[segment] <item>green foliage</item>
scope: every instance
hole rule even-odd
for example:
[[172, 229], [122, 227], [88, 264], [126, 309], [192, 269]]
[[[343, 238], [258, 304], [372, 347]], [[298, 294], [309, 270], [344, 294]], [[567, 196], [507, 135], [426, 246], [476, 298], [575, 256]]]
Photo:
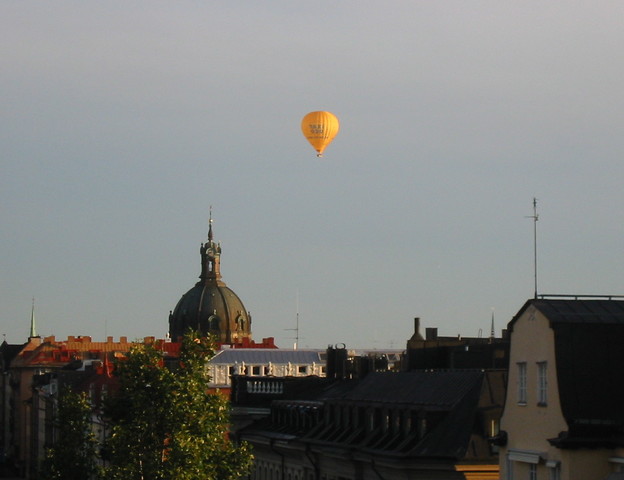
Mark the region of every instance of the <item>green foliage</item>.
[[205, 339], [198, 339], [192, 331], [184, 337], [179, 359], [174, 366], [164, 366], [162, 353], [151, 345], [136, 345], [117, 370], [120, 382], [120, 392], [113, 397], [107, 409], [113, 426], [110, 441], [110, 465], [107, 470], [107, 478], [123, 480], [232, 480], [247, 474], [253, 457], [246, 445], [234, 445], [227, 436], [229, 406], [223, 395], [207, 393], [209, 378], [206, 373], [206, 362], [213, 354], [213, 344]]
[[97, 441], [91, 429], [91, 407], [87, 395], [83, 393], [76, 393], [69, 389], [65, 389], [59, 394], [57, 414], [55, 418], [57, 437], [56, 443], [46, 450], [46, 456], [41, 465], [39, 478], [43, 480], [81, 480], [98, 477], [99, 467], [97, 461]]

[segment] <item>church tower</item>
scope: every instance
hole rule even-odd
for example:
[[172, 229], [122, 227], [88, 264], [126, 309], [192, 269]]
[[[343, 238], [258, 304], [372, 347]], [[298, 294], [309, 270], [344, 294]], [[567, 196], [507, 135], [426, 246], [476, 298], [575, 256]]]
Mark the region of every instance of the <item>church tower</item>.
[[189, 329], [197, 330], [206, 335], [213, 335], [219, 343], [230, 344], [241, 343], [245, 337], [251, 341], [251, 316], [246, 310], [241, 300], [223, 281], [221, 275], [221, 245], [213, 240], [212, 215], [210, 215], [208, 237], [207, 241], [200, 246], [201, 266], [200, 281], [183, 296], [169, 316], [169, 333], [172, 340], [177, 341]]

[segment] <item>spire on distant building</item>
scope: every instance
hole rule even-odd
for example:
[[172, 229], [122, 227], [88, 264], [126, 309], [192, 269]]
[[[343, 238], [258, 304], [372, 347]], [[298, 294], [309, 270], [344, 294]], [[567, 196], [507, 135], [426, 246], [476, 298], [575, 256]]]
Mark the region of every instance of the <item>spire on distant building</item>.
[[33, 296], [32, 303], [31, 317], [30, 328], [30, 333], [29, 338], [35, 338], [39, 336], [36, 334], [35, 315], [35, 300]]

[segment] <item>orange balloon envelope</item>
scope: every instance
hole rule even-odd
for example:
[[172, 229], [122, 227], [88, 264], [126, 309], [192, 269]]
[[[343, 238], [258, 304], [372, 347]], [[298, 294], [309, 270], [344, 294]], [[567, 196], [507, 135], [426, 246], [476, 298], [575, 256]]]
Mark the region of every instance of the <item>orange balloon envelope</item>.
[[324, 149], [333, 141], [339, 130], [339, 122], [336, 116], [329, 112], [324, 111], [311, 112], [304, 116], [301, 123], [301, 127], [303, 134], [317, 152], [317, 157], [322, 157]]

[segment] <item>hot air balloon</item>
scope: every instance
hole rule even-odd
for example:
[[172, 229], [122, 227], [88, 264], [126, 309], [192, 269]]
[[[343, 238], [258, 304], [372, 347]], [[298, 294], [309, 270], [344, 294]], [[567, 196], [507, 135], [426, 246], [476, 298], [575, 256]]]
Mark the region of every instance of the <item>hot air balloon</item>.
[[301, 123], [301, 127], [303, 134], [317, 152], [317, 157], [322, 157], [324, 149], [330, 144], [339, 131], [339, 122], [336, 116], [329, 112], [325, 111], [313, 111], [304, 116]]

